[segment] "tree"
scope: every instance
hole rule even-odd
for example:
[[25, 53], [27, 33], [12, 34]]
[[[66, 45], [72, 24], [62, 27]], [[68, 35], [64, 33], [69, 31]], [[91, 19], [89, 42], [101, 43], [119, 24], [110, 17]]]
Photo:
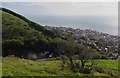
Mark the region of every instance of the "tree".
[[[78, 55], [78, 59], [80, 60], [81, 64], [82, 65], [78, 68], [82, 68], [83, 71], [84, 69], [86, 61], [87, 63], [88, 61], [88, 60], [92, 59], [92, 55], [93, 57], [92, 52], [93, 51], [89, 51], [91, 50], [87, 47], [78, 43], [73, 40], [64, 40], [60, 38], [56, 38], [55, 40], [54, 38], [54, 48], [56, 52], [57, 53], [61, 56], [65, 55], [63, 56], [66, 56], [68, 58], [68, 62], [66, 61], [68, 64], [70, 65], [68, 65], [72, 71], [76, 71], [76, 65], [77, 67], [75, 60], [77, 60], [73, 58], [75, 57], [73, 56]], [[63, 57], [61, 59], [64, 63], [65, 61], [63, 58]]]
[[[55, 38], [52, 45], [53, 46], [54, 54], [55, 55], [61, 56], [64, 55], [69, 59], [71, 69], [72, 69], [73, 71], [74, 67], [73, 57], [75, 53], [75, 49], [76, 43], [72, 40], [64, 40], [58, 37], [59, 38]], [[62, 57], [61, 59], [63, 61], [64, 61]]]
[[83, 45], [78, 44], [76, 48], [78, 56], [79, 56], [79, 60], [81, 61], [81, 66], [83, 70], [85, 66], [85, 63], [88, 62], [88, 60], [92, 59], [92, 55], [93, 57], [92, 52], [87, 48], [89, 47], [86, 47]]
[[3, 48], [3, 52], [4, 50], [3, 55], [3, 56], [10, 55], [18, 55], [21, 50], [23, 49], [24, 43], [20, 40], [14, 39], [10, 39], [12, 40], [6, 40], [2, 42]]

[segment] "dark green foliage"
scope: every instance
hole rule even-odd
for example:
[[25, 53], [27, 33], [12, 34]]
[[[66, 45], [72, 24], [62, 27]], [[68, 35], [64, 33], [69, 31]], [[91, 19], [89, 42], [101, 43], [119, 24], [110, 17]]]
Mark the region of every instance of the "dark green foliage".
[[94, 67], [94, 70], [100, 73], [104, 73], [105, 72], [103, 68], [98, 67]]
[[93, 53], [93, 57], [91, 58], [96, 59], [100, 59], [100, 54], [97, 50], [93, 49], [92, 51]]
[[99, 51], [100, 59], [107, 59], [105, 60], [109, 59], [106, 53], [102, 51]]
[[[24, 44], [21, 40], [15, 39], [10, 39], [12, 40], [7, 40], [3, 41], [3, 46], [16, 49], [19, 49], [19, 46], [20, 47], [24, 46]], [[18, 48], [17, 48], [17, 47], [18, 47]]]
[[[66, 61], [64, 56], [64, 59], [62, 56], [61, 60], [63, 61], [62, 67], [66, 66], [67, 65], [68, 69], [69, 67], [71, 71], [72, 70], [74, 72], [79, 72], [87, 74], [91, 73], [92, 67], [93, 64], [92, 63], [89, 67], [85, 67], [85, 65], [88, 61], [89, 62], [90, 59], [92, 59], [92, 55], [93, 56], [91, 51], [86, 47], [85, 46], [72, 41], [69, 41], [65, 42], [64, 40], [64, 44], [62, 41], [62, 43], [58, 43], [62, 45], [59, 45], [58, 49], [62, 51], [60, 52], [64, 52], [61, 54], [63, 54], [67, 57]], [[74, 58], [75, 54], [77, 58], [78, 57], [79, 62], [78, 60], [77, 62], [75, 58]]]
[[107, 55], [102, 55], [101, 53], [100, 58], [100, 59], [104, 59], [108, 60], [109, 59]]
[[[24, 17], [22, 17], [22, 16], [15, 13], [11, 11], [6, 9], [1, 9], [3, 10], [2, 13], [2, 31], [3, 47], [3, 56], [5, 56], [10, 54], [17, 55], [13, 52], [17, 51], [15, 52], [19, 54], [16, 54], [20, 56], [23, 51], [27, 53], [28, 51], [37, 52], [35, 53], [39, 52], [43, 52], [49, 49], [46, 48], [49, 47], [48, 44], [48, 42], [53, 38], [49, 37], [49, 35], [44, 35], [44, 33], [43, 31], [48, 32], [46, 31], [50, 31], [46, 29], [41, 29], [41, 26], [39, 26], [39, 29], [44, 30], [42, 31], [39, 31], [34, 28], [32, 28], [30, 24], [32, 24], [33, 27], [37, 25], [36, 23], [32, 22], [32, 23], [27, 21], [30, 21], [28, 20]], [[18, 43], [20, 42], [24, 44], [21, 49], [19, 46], [18, 48], [18, 46], [22, 45]], [[47, 33], [49, 34], [51, 32]], [[42, 28], [44, 28], [43, 26]], [[12, 53], [11, 51], [12, 49]]]
[[20, 40], [14, 39], [10, 39], [12, 40], [4, 40], [2, 44], [4, 45], [2, 45], [3, 47], [3, 56], [7, 56], [9, 53], [9, 55], [14, 54], [14, 55], [19, 54], [17, 52], [22, 50], [24, 45], [24, 43]]

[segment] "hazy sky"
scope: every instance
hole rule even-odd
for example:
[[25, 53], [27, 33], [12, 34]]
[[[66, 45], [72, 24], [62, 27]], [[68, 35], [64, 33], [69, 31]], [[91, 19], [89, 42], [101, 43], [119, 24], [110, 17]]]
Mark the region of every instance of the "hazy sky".
[[32, 2], [22, 2], [17, 3], [13, 2], [9, 3], [8, 2], [6, 3], [2, 3], [2, 7], [5, 7], [14, 11], [25, 16], [30, 19], [37, 22], [38, 23], [44, 25], [61, 26], [69, 26], [75, 28], [86, 29], [93, 29], [98, 31], [107, 33], [117, 35], [118, 33], [118, 3], [116, 2], [36, 2], [38, 3]]

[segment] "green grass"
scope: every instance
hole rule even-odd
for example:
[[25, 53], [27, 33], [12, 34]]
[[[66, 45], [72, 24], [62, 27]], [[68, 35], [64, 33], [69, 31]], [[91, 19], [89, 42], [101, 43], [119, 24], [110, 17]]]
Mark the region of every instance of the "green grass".
[[120, 61], [116, 60], [98, 60], [100, 61], [95, 61], [97, 64], [97, 66], [107, 69], [116, 70], [120, 70], [118, 67], [119, 65], [118, 64]]
[[7, 58], [3, 58], [3, 76], [22, 76], [20, 75], [25, 76], [23, 75], [30, 76], [40, 76], [38, 75], [43, 76], [50, 76], [59, 75], [64, 72], [64, 75], [71, 74], [73, 73], [68, 70], [62, 71], [61, 70], [59, 66], [60, 61], [43, 61], [45, 60], [34, 61], [22, 59], [19, 59], [15, 57], [5, 57]]
[[[60, 65], [61, 61], [57, 60], [51, 60], [53, 61], [47, 60], [42, 60], [34, 61], [23, 59], [22, 59], [15, 57], [10, 57], [12, 56], [3, 58], [2, 64], [3, 66], [2, 72], [3, 76], [91, 76], [91, 74], [88, 75], [79, 73], [75, 73], [66, 68], [67, 69], [61, 70]], [[107, 69], [116, 71], [120, 69], [118, 69], [118, 63], [117, 65], [118, 61], [116, 60], [103, 60], [97, 61], [96, 59], [96, 62], [99, 62], [97, 66]], [[93, 76], [110, 76], [107, 74], [102, 73], [94, 72]]]

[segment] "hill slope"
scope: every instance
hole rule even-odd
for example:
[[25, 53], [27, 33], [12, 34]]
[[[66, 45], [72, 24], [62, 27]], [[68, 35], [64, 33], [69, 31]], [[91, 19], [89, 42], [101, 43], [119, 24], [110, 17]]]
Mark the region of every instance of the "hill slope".
[[54, 33], [51, 31], [46, 29], [40, 25], [37, 24], [29, 20], [24, 17], [9, 10], [4, 8], [0, 9], [1, 12], [2, 10], [2, 34], [3, 42], [2, 40], [3, 46], [3, 56], [14, 54], [14, 55], [18, 56], [22, 54], [23, 55], [27, 53], [28, 52], [37, 52], [47, 50], [47, 48], [46, 48], [49, 41], [50, 39], [51, 41], [54, 36]]
[[[43, 34], [50, 36], [54, 36], [54, 32], [53, 32], [49, 30], [48, 30], [42, 26], [32, 21], [31, 21], [23, 16], [12, 11], [5, 8], [0, 8], [0, 10], [4, 11], [2, 12], [7, 12], [7, 13], [12, 15], [26, 22], [26, 24], [27, 22], [29, 26], [34, 29], [40, 31], [42, 31]], [[4, 16], [3, 15], [3, 17], [4, 17]]]

